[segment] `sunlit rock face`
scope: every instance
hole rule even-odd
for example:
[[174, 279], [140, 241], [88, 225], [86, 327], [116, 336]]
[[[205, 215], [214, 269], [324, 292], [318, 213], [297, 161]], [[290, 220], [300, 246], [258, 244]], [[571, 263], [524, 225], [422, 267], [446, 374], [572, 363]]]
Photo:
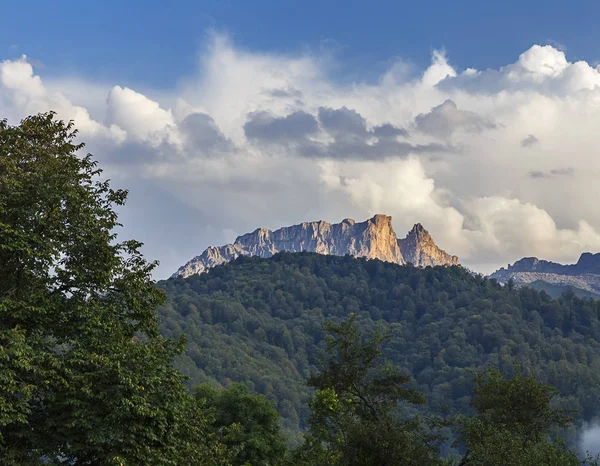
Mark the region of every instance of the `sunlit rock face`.
[[398, 239], [392, 225], [392, 217], [379, 214], [359, 224], [352, 219], [346, 219], [334, 225], [324, 221], [307, 222], [297, 225], [281, 228], [274, 231], [262, 228], [238, 237], [234, 243], [218, 247], [210, 247], [181, 267], [172, 275], [185, 277], [203, 272], [219, 264], [233, 260], [241, 255], [267, 257], [281, 251], [296, 252], [305, 251], [328, 255], [347, 255], [376, 259], [399, 264], [411, 263], [416, 266], [453, 265], [458, 263], [458, 258], [438, 248], [429, 234], [420, 224], [415, 225], [405, 238]]
[[405, 261], [419, 267], [442, 265], [458, 265], [458, 257], [447, 253], [436, 246], [431, 236], [420, 223], [417, 223], [404, 239], [398, 239], [400, 250]]

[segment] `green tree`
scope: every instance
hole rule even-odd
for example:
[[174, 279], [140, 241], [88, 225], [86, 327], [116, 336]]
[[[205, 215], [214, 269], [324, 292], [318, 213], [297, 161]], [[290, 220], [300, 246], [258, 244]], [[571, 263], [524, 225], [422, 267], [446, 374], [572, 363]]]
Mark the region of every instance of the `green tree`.
[[538, 382], [532, 377], [522, 375], [520, 369], [516, 367], [514, 376], [509, 379], [497, 369], [492, 368], [476, 375], [476, 385], [471, 403], [477, 413], [461, 420], [460, 439], [467, 451], [458, 465], [505, 466], [531, 466], [543, 464], [550, 466], [575, 466], [581, 464], [576, 454], [568, 449], [562, 439], [550, 437], [557, 429], [569, 427], [574, 422], [567, 411], [553, 408], [550, 404], [557, 391], [552, 387]]
[[246, 386], [242, 384], [233, 384], [230, 389], [222, 390], [217, 390], [205, 383], [196, 388], [195, 396], [206, 408], [210, 409], [213, 417], [212, 429], [216, 432], [220, 432], [225, 428], [231, 428], [235, 433], [229, 435], [224, 441], [229, 447], [236, 450], [235, 457], [231, 460], [233, 465], [271, 466], [281, 464], [285, 457], [286, 449], [286, 442], [280, 432], [279, 423], [279, 414], [270, 402], [263, 396], [250, 393]]
[[381, 344], [391, 335], [376, 333], [364, 339], [360, 334], [354, 315], [348, 320], [336, 325], [330, 322], [326, 323], [328, 360], [324, 361], [322, 371], [308, 381], [317, 391], [311, 403], [310, 428], [305, 444], [296, 452], [295, 459], [299, 464], [346, 465], [431, 465], [438, 464], [440, 438], [428, 430], [418, 415], [408, 416], [397, 408], [401, 406], [425, 405], [425, 400], [422, 394], [406, 386], [411, 377], [399, 373], [396, 368], [382, 361]]
[[226, 462], [224, 446], [208, 430], [208, 419], [187, 393], [179, 373], [171, 367], [174, 356], [181, 352], [183, 342], [167, 340], [159, 335], [155, 309], [165, 299], [150, 277], [156, 263], [148, 263], [141, 254], [139, 241], [118, 241], [115, 230], [119, 225], [115, 208], [125, 203], [127, 191], [111, 189], [109, 182], [100, 178], [101, 173], [91, 155], [78, 156], [84, 145], [75, 143], [76, 130], [50, 113], [29, 117], [16, 127], [0, 120], [0, 457], [3, 465], [55, 464], [102, 465], [220, 464]]

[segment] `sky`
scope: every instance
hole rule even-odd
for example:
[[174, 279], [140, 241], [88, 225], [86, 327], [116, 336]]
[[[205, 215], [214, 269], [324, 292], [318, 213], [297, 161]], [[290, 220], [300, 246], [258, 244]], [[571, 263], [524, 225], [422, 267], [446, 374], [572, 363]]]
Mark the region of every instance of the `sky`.
[[583, 251], [600, 252], [600, 210], [595, 207], [599, 199], [600, 53], [599, 2], [572, 2], [569, 9], [555, 1], [505, 2], [212, 1], [192, 2], [76, 2], [11, 2], [0, 17], [0, 116], [14, 125], [29, 114], [54, 110], [60, 118], [74, 120], [88, 151], [94, 154], [115, 186], [130, 189], [129, 204], [121, 210], [122, 237], [143, 240], [146, 257], [161, 261], [155, 277], [165, 278], [208, 246], [232, 242], [236, 236], [261, 227], [273, 228], [315, 220], [338, 222], [348, 217], [361, 221], [380, 213], [391, 215], [396, 232], [401, 237], [417, 222], [424, 224], [439, 245], [474, 271], [487, 273], [528, 255], [572, 264]]

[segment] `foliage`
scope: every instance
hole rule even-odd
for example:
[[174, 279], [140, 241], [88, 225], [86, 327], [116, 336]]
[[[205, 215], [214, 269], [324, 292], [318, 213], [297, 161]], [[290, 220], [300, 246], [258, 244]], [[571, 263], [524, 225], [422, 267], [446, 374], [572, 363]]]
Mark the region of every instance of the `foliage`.
[[[192, 383], [211, 382], [227, 387], [236, 381], [276, 402], [285, 429], [297, 444], [302, 440], [298, 433], [308, 428], [308, 401], [313, 392], [304, 382], [320, 370], [314, 363], [326, 346], [323, 325], [327, 319], [339, 323], [353, 313], [362, 330], [370, 333], [383, 326], [393, 334], [382, 347], [388, 361], [416, 380], [414, 388], [423, 393], [434, 412], [446, 406], [464, 414], [473, 413], [471, 405], [472, 371], [481, 372], [492, 366], [512, 375], [514, 360], [519, 361], [524, 375], [535, 375], [538, 381], [555, 386], [559, 393], [554, 401], [556, 408], [576, 410], [578, 418], [589, 422], [600, 414], [600, 338], [599, 303], [567, 294], [556, 300], [529, 288], [502, 287], [497, 282], [473, 275], [461, 267], [430, 267], [422, 269], [370, 260], [303, 253], [280, 253], [269, 259], [244, 257], [187, 279], [176, 278], [158, 283], [170, 299], [159, 308], [161, 332], [168, 337], [188, 336], [186, 352], [177, 363], [184, 373], [192, 377]], [[569, 445], [575, 442], [573, 429], [564, 434]]]
[[141, 244], [133, 240], [119, 242], [114, 231], [119, 226], [115, 208], [124, 204], [128, 192], [111, 188], [90, 156], [78, 156], [84, 145], [75, 143], [76, 130], [49, 114], [29, 117], [16, 127], [0, 120], [0, 457], [3, 465], [61, 464], [220, 464], [226, 462], [225, 448], [208, 430], [209, 419], [195, 406], [178, 372], [171, 366], [174, 357], [182, 351], [182, 341], [169, 341], [159, 335], [155, 311], [164, 298], [150, 277], [155, 264], [146, 262], [139, 251]]
[[349, 320], [337, 325], [330, 322], [326, 323], [328, 360], [324, 362], [321, 372], [310, 379], [308, 384], [317, 390], [311, 404], [310, 428], [304, 446], [296, 451], [295, 460], [297, 464], [317, 465], [418, 465], [439, 463], [439, 449], [440, 437], [427, 432], [419, 416], [403, 417], [401, 406], [413, 404], [422, 405], [426, 402], [422, 394], [406, 386], [411, 377], [399, 373], [397, 369], [381, 361], [380, 345], [387, 335], [378, 333], [363, 339], [359, 334], [354, 315]]
[[571, 293], [580, 298], [600, 299], [600, 294], [570, 285], [562, 285], [546, 282], [542, 280], [537, 280], [530, 283], [527, 286], [538, 291], [543, 291], [553, 298], [558, 298], [567, 293]]
[[286, 442], [279, 429], [279, 415], [273, 406], [272, 402], [267, 401], [263, 396], [250, 393], [246, 386], [241, 384], [234, 384], [229, 390], [216, 390], [207, 383], [196, 387], [195, 396], [201, 405], [209, 409], [214, 419], [211, 425], [211, 430], [216, 434], [222, 432], [224, 428], [233, 430], [223, 442], [233, 451], [237, 452], [230, 463], [234, 466], [240, 465], [267, 466], [281, 464], [285, 457], [286, 449]]
[[556, 432], [556, 428], [567, 428], [574, 420], [563, 410], [553, 408], [550, 403], [556, 392], [551, 386], [539, 383], [532, 377], [523, 377], [518, 366], [512, 379], [507, 377], [495, 368], [489, 369], [477, 375], [472, 404], [476, 411], [475, 415], [463, 419], [460, 439], [466, 446], [466, 452], [460, 464], [464, 465], [515, 466], [539, 465], [558, 466], [579, 465], [580, 462], [576, 454], [569, 450], [561, 439], [551, 439], [551, 433]]

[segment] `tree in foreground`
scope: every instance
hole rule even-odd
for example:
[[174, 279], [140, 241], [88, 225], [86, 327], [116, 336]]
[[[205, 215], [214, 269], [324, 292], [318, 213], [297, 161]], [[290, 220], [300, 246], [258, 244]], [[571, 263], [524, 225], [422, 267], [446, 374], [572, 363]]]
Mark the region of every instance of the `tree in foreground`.
[[318, 465], [354, 465], [361, 466], [412, 465], [416, 466], [442, 464], [439, 455], [440, 437], [432, 433], [419, 415], [406, 416], [401, 407], [413, 407], [426, 404], [423, 395], [407, 386], [410, 378], [400, 373], [393, 367], [382, 361], [381, 343], [390, 336], [379, 333], [365, 337], [361, 337], [354, 315], [349, 320], [338, 324], [326, 323], [328, 360], [324, 362], [322, 371], [308, 381], [317, 391], [311, 403], [310, 428], [303, 446], [294, 453], [295, 464]]
[[[496, 369], [492, 368], [475, 376], [476, 386], [471, 404], [477, 412], [473, 416], [461, 419], [460, 440], [466, 448], [466, 452], [458, 465], [481, 466], [534, 466], [538, 465], [557, 466], [576, 466], [582, 464], [575, 453], [569, 450], [561, 438], [550, 434], [557, 434], [559, 429], [569, 427], [574, 422], [567, 411], [552, 408], [551, 402], [557, 391], [552, 387], [538, 382], [532, 377], [523, 376], [518, 368], [510, 379]], [[588, 457], [584, 464], [598, 464]]]
[[188, 393], [178, 372], [171, 367], [172, 359], [181, 351], [182, 343], [160, 338], [154, 310], [165, 298], [155, 287], [150, 275], [155, 265], [144, 260], [139, 250], [141, 243], [134, 241], [119, 242], [114, 232], [119, 225], [114, 208], [124, 204], [128, 192], [111, 189], [109, 182], [100, 180], [100, 171], [90, 156], [77, 156], [83, 145], [75, 143], [76, 131], [51, 113], [28, 117], [17, 127], [0, 120], [0, 457], [3, 465], [67, 464], [90, 465], [221, 464], [226, 462], [226, 449], [208, 429], [209, 420]]
[[232, 431], [223, 442], [236, 454], [232, 459], [232, 466], [250, 465], [255, 466], [271, 466], [284, 464], [286, 449], [286, 441], [280, 432], [279, 421], [279, 414], [273, 406], [264, 396], [252, 394], [244, 384], [233, 384], [231, 388], [226, 390], [217, 390], [207, 384], [202, 384], [196, 388], [195, 395], [197, 399], [205, 408], [209, 409], [214, 420], [211, 427], [214, 432], [218, 433], [225, 429]]

